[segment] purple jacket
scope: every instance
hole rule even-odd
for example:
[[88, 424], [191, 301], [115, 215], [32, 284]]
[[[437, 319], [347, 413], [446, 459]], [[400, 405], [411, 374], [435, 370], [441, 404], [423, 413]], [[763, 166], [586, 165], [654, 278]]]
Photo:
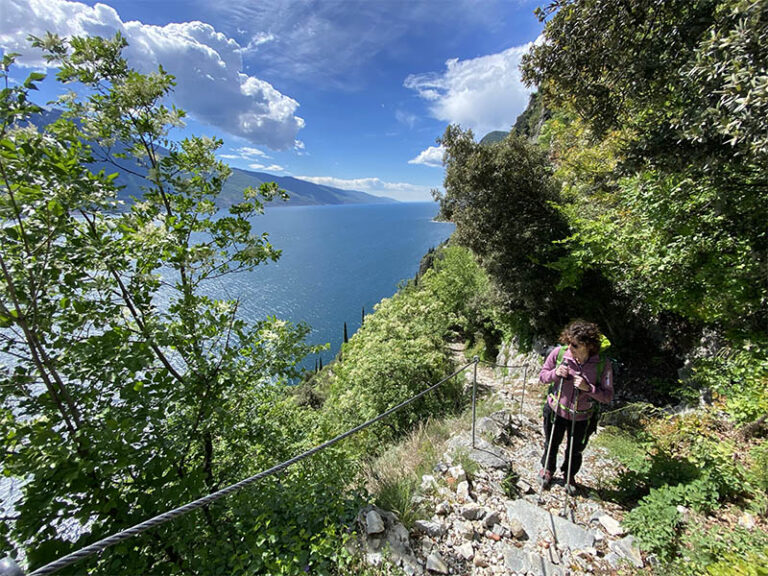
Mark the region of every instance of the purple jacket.
[[[602, 403], [609, 403], [613, 397], [613, 371], [611, 361], [606, 359], [600, 382], [596, 382], [597, 378], [597, 370], [599, 359], [598, 355], [593, 355], [582, 365], [573, 357], [569, 349], [564, 352], [563, 363], [569, 368], [569, 376], [563, 379], [559, 405], [556, 406], [560, 379], [555, 373], [558, 353], [561, 347], [556, 347], [549, 355], [544, 364], [540, 373], [540, 382], [545, 383], [555, 383], [552, 394], [548, 395], [548, 404], [558, 415], [570, 420], [583, 421], [590, 417], [595, 401]], [[590, 386], [590, 391], [580, 390], [575, 414], [571, 414], [574, 393], [573, 376], [580, 374]]]

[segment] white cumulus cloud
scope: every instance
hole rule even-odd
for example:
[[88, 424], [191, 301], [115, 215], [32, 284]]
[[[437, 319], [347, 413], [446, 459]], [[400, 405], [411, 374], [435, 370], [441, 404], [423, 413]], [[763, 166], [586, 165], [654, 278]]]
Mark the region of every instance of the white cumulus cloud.
[[[30, 48], [26, 38], [29, 33], [40, 37], [48, 31], [67, 37], [75, 35], [97, 35], [109, 37], [120, 31], [130, 43], [124, 54], [130, 65], [142, 72], [152, 71], [160, 64], [177, 79], [173, 101], [197, 119], [256, 144], [279, 150], [293, 148], [299, 130], [304, 126], [304, 120], [296, 115], [300, 103], [281, 93], [266, 81], [243, 73], [242, 50], [236, 41], [215, 30], [211, 25], [198, 21], [155, 26], [147, 25], [137, 21], [123, 22], [113, 8], [99, 3], [92, 7], [81, 3], [62, 0], [0, 0], [0, 47], [9, 52], [18, 52], [23, 55], [16, 61], [22, 66], [41, 67], [46, 65], [40, 53]], [[251, 43], [269, 42], [272, 38], [260, 36]]]
[[431, 200], [430, 187], [400, 182], [388, 182], [376, 177], [346, 179], [324, 176], [296, 176], [297, 178], [318, 184], [348, 190], [360, 191], [379, 196], [383, 196], [406, 202], [422, 202]]
[[442, 162], [445, 149], [443, 146], [430, 146], [416, 157], [407, 162], [410, 164], [424, 165], [434, 167], [442, 167]]
[[476, 136], [481, 137], [494, 130], [509, 130], [518, 116], [526, 107], [531, 90], [522, 83], [519, 67], [521, 58], [530, 49], [532, 43], [511, 48], [499, 53], [466, 60], [448, 59], [445, 71], [409, 75], [404, 82], [405, 87], [415, 90], [419, 96], [428, 102], [431, 115], [439, 120], [460, 125], [464, 128], [471, 128]]

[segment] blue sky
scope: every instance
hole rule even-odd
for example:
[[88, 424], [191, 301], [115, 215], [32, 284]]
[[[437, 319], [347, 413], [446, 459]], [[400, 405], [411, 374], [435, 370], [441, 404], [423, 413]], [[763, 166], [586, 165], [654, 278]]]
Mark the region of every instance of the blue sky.
[[[25, 36], [50, 31], [65, 36], [85, 34], [111, 36], [119, 29], [131, 44], [124, 54], [132, 66], [146, 73], [160, 64], [178, 78], [173, 101], [188, 112], [187, 131], [221, 137], [225, 141], [220, 155], [231, 165], [409, 201], [430, 200], [429, 189], [442, 187], [441, 152], [434, 142], [451, 122], [472, 129], [478, 139], [491, 130], [508, 130], [527, 103], [529, 90], [519, 82], [519, 58], [543, 31], [533, 12], [541, 0], [376, 0], [119, 0], [72, 2], [61, 0], [0, 0], [0, 48], [23, 54], [11, 76], [18, 81], [44, 65], [39, 54], [27, 46]], [[53, 99], [55, 84], [47, 81], [41, 91], [42, 98]]]

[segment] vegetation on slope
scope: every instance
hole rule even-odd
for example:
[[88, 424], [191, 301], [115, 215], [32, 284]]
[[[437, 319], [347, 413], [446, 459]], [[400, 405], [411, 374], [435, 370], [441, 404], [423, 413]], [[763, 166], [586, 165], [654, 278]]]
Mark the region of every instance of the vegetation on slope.
[[[524, 79], [540, 88], [521, 123], [541, 127], [522, 143], [514, 132], [501, 143], [481, 146], [457, 126], [446, 130], [446, 191], [441, 208], [457, 223], [456, 240], [476, 250], [500, 295], [498, 301], [520, 333], [549, 336], [571, 317], [584, 316], [602, 324], [624, 369], [617, 383], [620, 396], [628, 390], [649, 399], [694, 402], [712, 396], [713, 403], [691, 417], [649, 416], [640, 429], [631, 432], [641, 449], [632, 452], [626, 486], [617, 487], [632, 510], [628, 523], [648, 549], [670, 563], [678, 552], [695, 560], [692, 570], [722, 570], [728, 546], [765, 560], [765, 540], [734, 527], [727, 519], [734, 506], [765, 517], [764, 479], [765, 423], [768, 412], [768, 287], [765, 282], [768, 263], [768, 199], [764, 115], [768, 100], [768, 3], [754, 0], [644, 2], [622, 3], [609, 0], [557, 0], [539, 13], [546, 24], [544, 39], [523, 60]], [[677, 506], [682, 504], [705, 516], [709, 532], [697, 532], [684, 523]], [[493, 218], [498, 211], [515, 224], [508, 236]], [[681, 567], [673, 562], [660, 568], [675, 573]], [[535, 287], [536, 300], [526, 296], [525, 287]], [[545, 246], [533, 245], [531, 238], [541, 239]], [[750, 574], [747, 561], [737, 565]]]
[[[61, 66], [61, 81], [80, 81], [93, 89], [86, 100], [68, 100], [70, 114], [42, 133], [20, 125], [39, 110], [26, 99], [40, 75], [2, 91], [2, 351], [18, 358], [1, 372], [3, 471], [27, 479], [18, 517], [2, 519], [2, 547], [16, 557], [21, 546], [33, 568], [100, 537], [269, 467], [406, 399], [450, 372], [443, 339], [453, 333], [501, 332], [548, 339], [572, 316], [586, 316], [603, 325], [626, 369], [618, 386], [654, 397], [690, 399], [709, 391], [715, 404], [692, 416], [648, 417], [637, 430], [627, 430], [622, 446], [627, 485], [615, 487], [632, 509], [628, 524], [667, 571], [684, 570], [673, 559], [681, 551], [697, 570], [723, 574], [726, 565], [747, 572], [765, 557], [765, 541], [727, 520], [747, 510], [765, 517], [766, 415], [768, 411], [768, 302], [764, 275], [768, 256], [765, 119], [768, 13], [765, 1], [713, 0], [620, 3], [607, 0], [557, 0], [545, 12], [545, 42], [534, 47], [524, 66], [526, 78], [541, 88], [541, 118], [533, 107], [524, 123], [526, 136], [542, 128], [534, 143], [513, 134], [498, 143], [479, 146], [469, 132], [450, 126], [443, 139], [448, 155], [443, 213], [457, 223], [456, 242], [473, 249], [491, 281], [463, 248], [454, 245], [435, 258], [435, 267], [379, 306], [333, 365], [298, 390], [286, 386], [303, 354], [306, 329], [275, 320], [249, 326], [237, 317], [237, 303], [202, 298], [196, 288], [208, 278], [278, 256], [265, 237], [252, 234], [249, 219], [277, 189], [249, 190], [224, 218], [215, 218], [215, 200], [230, 172], [212, 156], [219, 143], [205, 139], [169, 142], [168, 131], [183, 115], [162, 105], [174, 81], [161, 70], [146, 77], [129, 70], [120, 56], [123, 40], [45, 38], [41, 43]], [[240, 573], [332, 573], [343, 568], [345, 529], [365, 495], [355, 480], [361, 458], [404, 433], [424, 415], [452, 411], [463, 402], [457, 387], [450, 385], [369, 432], [258, 485], [79, 565], [93, 573]], [[143, 200], [117, 219], [102, 216], [116, 198], [112, 177], [87, 171], [93, 155], [84, 142], [97, 140], [106, 145], [119, 141], [149, 167]], [[66, 517], [88, 527], [73, 543], [59, 528]], [[163, 269], [173, 297], [167, 310], [156, 306]], [[704, 530], [682, 522], [680, 504], [704, 518]]]
[[[238, 301], [212, 299], [199, 293], [206, 282], [280, 256], [265, 236], [252, 233], [252, 219], [279, 190], [272, 184], [249, 190], [222, 215], [216, 203], [230, 172], [213, 157], [219, 142], [198, 137], [176, 142], [167, 135], [184, 114], [164, 105], [174, 80], [161, 70], [146, 76], [129, 69], [121, 55], [125, 43], [119, 35], [113, 39], [48, 37], [38, 42], [60, 67], [59, 81], [82, 83], [91, 89], [84, 97], [66, 97], [67, 113], [39, 131], [30, 120], [44, 112], [27, 99], [42, 75], [32, 74], [23, 85], [10, 87], [7, 74], [14, 55], [4, 56], [0, 105], [1, 169], [0, 226], [0, 351], [15, 360], [0, 371], [0, 434], [4, 439], [2, 473], [24, 480], [15, 515], [0, 520], [2, 556], [22, 557], [31, 570], [106, 536], [274, 466], [404, 400], [450, 373], [442, 337], [468, 324], [470, 295], [482, 290], [482, 275], [467, 250], [452, 247], [435, 256], [434, 267], [392, 299], [385, 301], [344, 348], [343, 359], [324, 371], [329, 384], [309, 393], [328, 397], [322, 408], [301, 401], [304, 395], [291, 384], [299, 374], [298, 361], [314, 349], [303, 342], [309, 328], [274, 319], [249, 324], [238, 315]], [[365, 498], [358, 480], [359, 462], [386, 438], [395, 438], [427, 414], [452, 411], [463, 402], [460, 388], [453, 383], [382, 424], [376, 433], [326, 450], [279, 474], [78, 563], [74, 571], [96, 574], [336, 573], [351, 561], [343, 548], [356, 513]], [[95, 154], [87, 143], [97, 141], [106, 147], [117, 144], [145, 167], [144, 195], [124, 213], [110, 213], [118, 198], [113, 176], [89, 171]]]

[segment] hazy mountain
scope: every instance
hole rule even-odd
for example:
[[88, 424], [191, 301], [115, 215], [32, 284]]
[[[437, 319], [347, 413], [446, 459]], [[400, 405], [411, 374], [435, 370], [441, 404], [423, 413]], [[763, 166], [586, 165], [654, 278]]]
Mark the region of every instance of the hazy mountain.
[[[249, 186], [257, 188], [264, 182], [275, 182], [290, 195], [288, 201], [275, 200], [271, 206], [326, 205], [385, 203], [398, 202], [391, 198], [376, 196], [359, 191], [347, 190], [321, 185], [291, 177], [273, 175], [268, 173], [249, 171], [233, 167], [231, 176], [224, 186], [217, 203], [222, 207], [227, 207], [242, 200], [242, 191]], [[132, 197], [141, 197], [141, 185], [146, 185], [146, 180], [141, 176], [147, 172], [130, 159], [118, 159], [117, 162], [123, 169], [108, 162], [97, 162], [91, 167], [94, 172], [104, 169], [107, 174], [118, 172], [117, 184], [123, 186], [118, 195], [121, 200], [129, 203]], [[47, 110], [39, 117], [35, 117], [34, 124], [40, 128], [58, 119], [62, 115], [60, 110]], [[95, 156], [98, 156], [98, 147], [94, 147]]]
[[376, 196], [359, 191], [346, 190], [318, 184], [292, 177], [278, 176], [266, 173], [247, 171], [233, 167], [233, 174], [225, 185], [221, 195], [221, 204], [226, 206], [242, 199], [242, 190], [247, 186], [258, 187], [262, 182], [276, 182], [280, 188], [286, 190], [291, 198], [286, 202], [276, 200], [271, 205], [328, 205], [351, 204], [390, 203], [397, 202], [390, 198]]

